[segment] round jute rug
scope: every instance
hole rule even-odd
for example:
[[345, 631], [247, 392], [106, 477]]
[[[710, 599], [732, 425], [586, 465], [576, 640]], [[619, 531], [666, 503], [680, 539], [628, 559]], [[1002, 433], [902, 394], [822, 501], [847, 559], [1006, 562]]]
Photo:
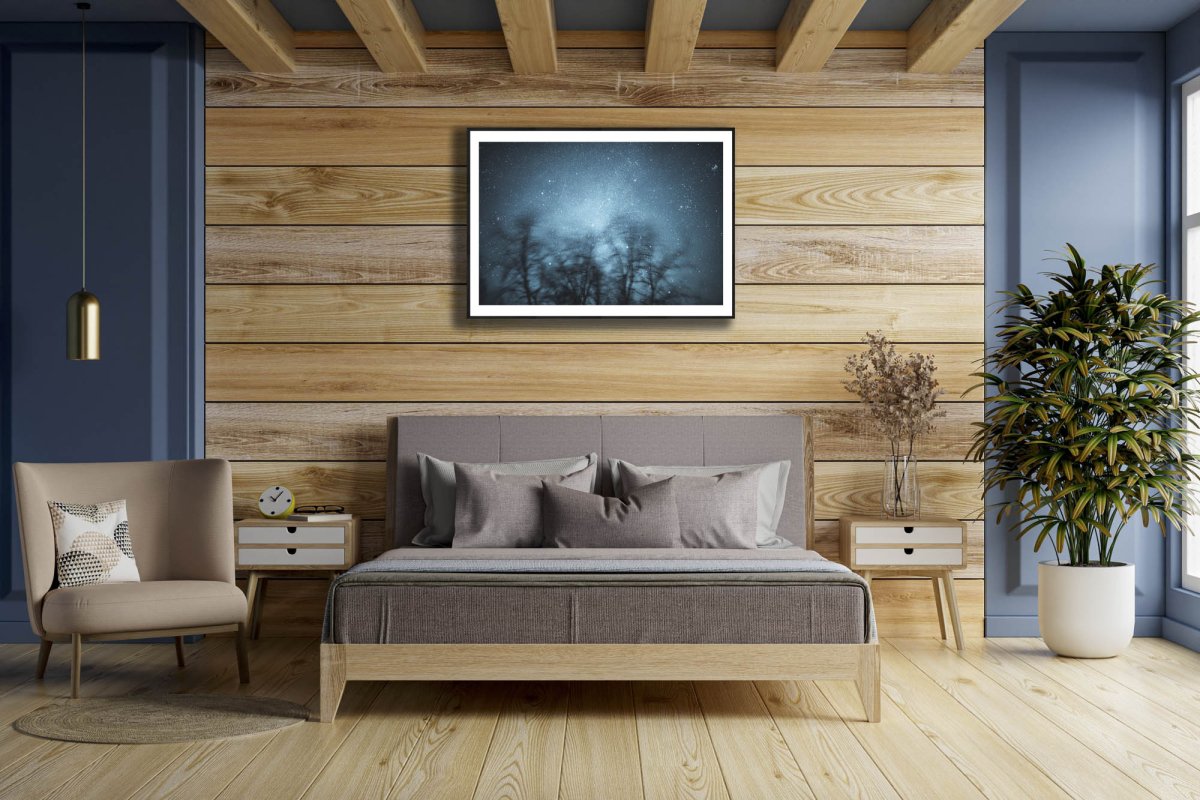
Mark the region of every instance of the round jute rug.
[[308, 719], [308, 708], [291, 702], [272, 698], [230, 695], [175, 694], [148, 695], [102, 698], [83, 698], [45, 706], [16, 720], [13, 725], [16, 730], [39, 737], [61, 741], [116, 744], [159, 744], [236, 737], [272, 731], [300, 723]]

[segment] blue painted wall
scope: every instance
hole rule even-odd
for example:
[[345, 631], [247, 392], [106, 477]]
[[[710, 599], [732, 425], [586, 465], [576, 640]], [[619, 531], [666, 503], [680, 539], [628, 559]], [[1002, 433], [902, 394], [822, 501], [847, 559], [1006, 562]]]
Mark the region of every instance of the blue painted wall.
[[[998, 33], [986, 42], [986, 280], [989, 303], [998, 299], [998, 292], [1022, 282], [1043, 290], [1048, 284], [1039, 274], [1057, 265], [1045, 260], [1071, 241], [1091, 263], [1140, 262], [1164, 263], [1164, 35], [1155, 33]], [[1010, 521], [995, 525], [991, 511], [986, 532], [986, 634], [992, 636], [1037, 636], [1036, 563], [1055, 558], [1051, 549], [1034, 554], [1031, 541], [1016, 541]], [[1137, 564], [1137, 634], [1159, 635], [1164, 611], [1164, 541], [1160, 531], [1130, 526], [1121, 537], [1116, 557]], [[998, 319], [989, 306], [987, 340], [989, 348], [996, 344], [993, 328]], [[994, 491], [988, 498], [989, 507], [1003, 498]]]
[[[0, 359], [0, 445], [5, 461], [108, 461], [191, 457], [203, 453], [203, 154], [203, 41], [199, 28], [186, 24], [94, 24], [89, 26], [88, 89], [88, 288], [102, 300], [102, 359], [98, 362], [69, 362], [65, 357], [65, 302], [80, 285], [80, 66], [78, 25], [61, 24], [0, 24]], [[30, 639], [10, 478], [0, 483], [0, 640]]]
[[[1166, 63], [1167, 131], [1167, 215], [1166, 262], [1168, 279], [1174, 291], [1182, 292], [1181, 225], [1181, 182], [1182, 166], [1181, 143], [1181, 85], [1200, 73], [1200, 13], [1196, 13], [1167, 32], [1165, 59]], [[1181, 550], [1180, 531], [1172, 530], [1168, 538], [1165, 580], [1166, 588], [1163, 635], [1200, 651], [1200, 596], [1181, 587]]]

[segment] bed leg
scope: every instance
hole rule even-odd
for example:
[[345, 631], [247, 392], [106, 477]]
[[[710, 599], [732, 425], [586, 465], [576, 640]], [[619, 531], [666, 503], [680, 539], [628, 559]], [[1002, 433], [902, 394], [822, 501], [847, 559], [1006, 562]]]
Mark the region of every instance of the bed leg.
[[860, 652], [857, 685], [858, 689], [866, 714], [867, 722], [879, 722], [881, 717], [880, 651], [878, 643], [873, 643], [863, 647]]
[[346, 668], [344, 651], [340, 645], [321, 643], [320, 648], [320, 723], [333, 723], [346, 684]]

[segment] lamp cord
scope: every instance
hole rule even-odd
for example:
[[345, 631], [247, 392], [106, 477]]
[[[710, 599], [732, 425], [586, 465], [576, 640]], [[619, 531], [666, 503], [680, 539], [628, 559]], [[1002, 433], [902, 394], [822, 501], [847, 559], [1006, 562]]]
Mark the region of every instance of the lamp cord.
[[87, 108], [86, 34], [86, 4], [80, 4], [81, 20], [81, 170], [81, 288], [86, 290], [86, 231], [87, 217], [86, 213], [87, 171], [87, 122], [86, 118]]

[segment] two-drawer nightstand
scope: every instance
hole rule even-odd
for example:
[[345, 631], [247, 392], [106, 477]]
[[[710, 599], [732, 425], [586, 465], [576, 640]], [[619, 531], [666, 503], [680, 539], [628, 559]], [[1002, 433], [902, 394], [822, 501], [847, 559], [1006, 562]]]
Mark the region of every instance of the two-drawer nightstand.
[[260, 518], [235, 521], [235, 549], [237, 570], [248, 570], [247, 596], [249, 617], [248, 627], [251, 638], [257, 638], [266, 583], [270, 579], [332, 579], [358, 561], [359, 521], [356, 515], [351, 520], [306, 522]]
[[862, 516], [841, 518], [841, 559], [844, 564], [861, 575], [870, 584], [872, 578], [881, 573], [931, 578], [942, 639], [947, 637], [939, 581], [944, 585], [946, 598], [958, 650], [965, 649], [952, 571], [966, 566], [966, 525], [958, 520], [939, 518], [915, 519], [909, 520]]

